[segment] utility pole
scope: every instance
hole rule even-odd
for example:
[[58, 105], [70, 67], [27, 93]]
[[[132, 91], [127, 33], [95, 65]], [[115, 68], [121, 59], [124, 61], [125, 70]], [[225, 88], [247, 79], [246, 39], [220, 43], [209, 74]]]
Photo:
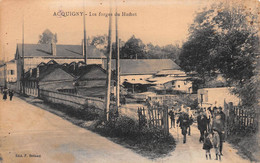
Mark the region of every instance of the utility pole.
[[84, 55], [83, 53], [84, 59], [85, 64], [87, 64], [87, 59], [86, 46], [87, 42], [86, 41], [86, 33], [85, 18], [85, 0], [83, 0], [83, 11], [84, 9], [83, 14], [83, 21], [84, 35], [83, 51]]
[[24, 67], [24, 15], [23, 15], [22, 30], [22, 94], [25, 95], [25, 88], [24, 73], [25, 73], [24, 70], [25, 72]]
[[116, 83], [116, 103], [117, 111], [119, 110], [120, 102], [120, 54], [119, 49], [120, 43], [118, 31], [118, 22], [117, 7], [117, 3], [116, 6], [116, 17], [115, 15], [116, 21], [115, 23], [116, 27], [116, 55], [117, 53], [116, 62], [116, 73], [117, 75], [116, 80], [117, 78]]
[[[111, 28], [112, 26], [112, 15], [109, 15], [109, 23], [108, 40], [108, 47], [107, 64], [107, 77], [106, 84], [107, 88], [105, 102], [106, 100], [106, 107], [104, 111], [105, 111], [106, 121], [110, 120], [109, 119], [110, 100], [111, 88], [110, 89], [111, 79], [111, 66], [112, 50], [112, 42], [111, 38], [112, 34]], [[112, 13], [112, 9], [111, 2], [110, 0], [110, 13]]]
[[6, 74], [6, 65], [7, 67], [6, 63], [5, 52], [4, 46], [6, 45], [3, 45], [3, 49], [4, 59], [4, 88], [7, 88], [7, 82], [6, 77], [7, 79]]

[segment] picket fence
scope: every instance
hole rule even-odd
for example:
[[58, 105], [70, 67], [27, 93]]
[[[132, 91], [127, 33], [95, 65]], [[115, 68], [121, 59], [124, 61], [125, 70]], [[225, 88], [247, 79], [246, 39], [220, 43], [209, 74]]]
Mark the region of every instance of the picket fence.
[[255, 110], [246, 108], [241, 106], [233, 106], [233, 104], [231, 103], [225, 105], [225, 109], [227, 112], [227, 135], [229, 135], [233, 133], [234, 132], [256, 132], [258, 128], [258, 115]]

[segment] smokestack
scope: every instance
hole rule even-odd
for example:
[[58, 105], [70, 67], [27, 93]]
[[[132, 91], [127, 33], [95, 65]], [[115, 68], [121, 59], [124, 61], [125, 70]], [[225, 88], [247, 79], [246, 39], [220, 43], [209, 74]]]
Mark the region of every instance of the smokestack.
[[51, 46], [51, 54], [54, 56], [56, 56], [56, 44], [54, 40], [55, 39], [52, 39]]

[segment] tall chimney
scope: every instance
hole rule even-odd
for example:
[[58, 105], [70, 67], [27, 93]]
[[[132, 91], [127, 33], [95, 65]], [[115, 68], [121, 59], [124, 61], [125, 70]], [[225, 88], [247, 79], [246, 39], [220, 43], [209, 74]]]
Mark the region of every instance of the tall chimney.
[[52, 39], [51, 46], [51, 54], [54, 56], [56, 56], [56, 44], [54, 40], [55, 39]]

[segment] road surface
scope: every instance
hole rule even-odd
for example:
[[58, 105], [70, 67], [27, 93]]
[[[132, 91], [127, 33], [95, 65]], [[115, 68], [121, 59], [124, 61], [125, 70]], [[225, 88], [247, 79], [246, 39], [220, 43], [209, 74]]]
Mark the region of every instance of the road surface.
[[212, 162], [220, 163], [244, 163], [251, 162], [247, 160], [238, 155], [236, 149], [232, 148], [230, 144], [226, 143], [223, 144], [223, 155], [221, 158], [221, 162], [219, 160], [215, 160], [215, 153], [214, 149], [211, 149], [211, 154], [212, 160], [206, 160], [205, 152], [202, 148], [203, 144], [199, 142], [200, 133], [196, 126], [198, 124], [195, 124], [191, 126], [191, 134], [189, 137], [187, 134], [187, 139], [186, 144], [183, 144], [183, 135], [182, 137], [180, 128], [174, 128], [170, 129], [170, 132], [177, 141], [177, 145], [175, 151], [171, 153], [171, 156], [162, 159], [158, 159], [157, 161], [164, 162], [171, 162], [173, 161], [179, 163], [191, 163], [189, 162], [196, 163], [204, 163], [202, 162], [209, 163], [214, 163]]
[[109, 162], [149, 162], [149, 160], [128, 149], [116, 144], [109, 140], [92, 132], [74, 125], [71, 123], [55, 115], [30, 104], [18, 98], [14, 97], [13, 102], [0, 100], [0, 153], [4, 163], [14, 163], [19, 162], [26, 163], [30, 162], [37, 163], [44, 162], [42, 163], [63, 162], [73, 163], [76, 162], [90, 162], [88, 163], [100, 162], [104, 163]]
[[[0, 100], [0, 153], [3, 160], [1, 161], [8, 163], [24, 163], [39, 163], [66, 162], [70, 163], [87, 162], [93, 163], [98, 162], [104, 163], [109, 162], [113, 163], [120, 162], [124, 163], [129, 162], [133, 163], [140, 162], [169, 162], [173, 163], [186, 162], [192, 162], [197, 163], [206, 162], [204, 150], [202, 150], [202, 144], [199, 143], [199, 131], [194, 127], [192, 127], [192, 135], [187, 137], [187, 144], [182, 144], [181, 134], [178, 137], [176, 128], [170, 130], [171, 134], [178, 140], [176, 149], [169, 156], [154, 160], [150, 160], [105, 138], [88, 130], [81, 128], [55, 115], [30, 104], [18, 98], [14, 97], [13, 102]], [[231, 146], [225, 143], [223, 152], [224, 156], [222, 162], [236, 163], [241, 162], [249, 162], [241, 158]], [[214, 152], [212, 149], [212, 158], [214, 158]], [[219, 162], [213, 160], [210, 162]]]

